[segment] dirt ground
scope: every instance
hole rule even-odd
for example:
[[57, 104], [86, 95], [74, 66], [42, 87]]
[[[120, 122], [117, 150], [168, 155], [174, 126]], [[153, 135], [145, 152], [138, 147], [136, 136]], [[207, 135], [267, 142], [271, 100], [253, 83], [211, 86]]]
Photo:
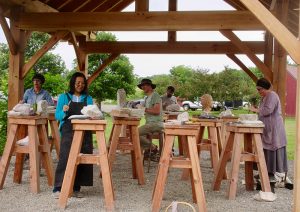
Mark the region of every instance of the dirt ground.
[[[201, 168], [208, 211], [218, 211], [222, 212], [233, 211], [292, 211], [293, 191], [283, 188], [276, 189], [277, 199], [275, 202], [257, 202], [252, 197], [259, 192], [255, 191], [246, 191], [242, 181], [244, 174], [244, 169], [242, 164], [240, 167], [240, 176], [238, 186], [236, 200], [228, 200], [226, 196], [229, 182], [223, 181], [220, 191], [217, 192], [212, 190], [211, 186], [213, 179], [213, 172], [210, 166], [210, 160], [207, 154], [201, 154]], [[140, 212], [147, 211], [151, 211], [151, 198], [156, 171], [157, 163], [152, 161], [149, 174], [145, 166], [145, 171], [146, 185], [141, 186], [137, 184], [137, 180], [132, 179], [130, 156], [126, 154], [119, 154], [113, 168], [113, 183], [116, 196], [115, 207], [115, 211], [136, 211]], [[41, 173], [41, 192], [38, 194], [32, 194], [29, 190], [29, 171], [28, 162], [26, 162], [24, 171], [22, 184], [15, 184], [12, 182], [13, 176], [13, 167], [14, 157], [13, 157], [4, 186], [3, 190], [0, 190], [0, 211], [64, 211], [57, 206], [57, 200], [52, 197], [52, 188], [47, 186], [47, 179], [43, 169]], [[104, 211], [103, 191], [101, 179], [98, 178], [99, 168], [94, 166], [94, 187], [83, 187], [82, 192], [85, 197], [81, 199], [70, 197], [67, 207], [65, 211]], [[168, 174], [168, 178], [161, 209], [164, 211], [167, 206], [173, 201], [182, 201], [192, 203], [191, 188], [189, 181], [180, 181], [181, 170], [177, 169], [171, 169]], [[289, 161], [289, 176], [293, 181], [293, 161]], [[185, 207], [178, 207], [179, 211], [192, 211]], [[54, 165], [56, 166], [57, 162], [54, 158]]]

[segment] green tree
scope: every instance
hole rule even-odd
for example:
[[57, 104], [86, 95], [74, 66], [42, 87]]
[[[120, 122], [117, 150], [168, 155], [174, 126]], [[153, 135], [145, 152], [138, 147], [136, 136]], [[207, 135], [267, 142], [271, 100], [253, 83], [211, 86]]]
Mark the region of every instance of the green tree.
[[5, 75], [7, 72], [8, 67], [9, 63], [9, 49], [7, 44], [1, 43], [0, 44], [0, 73], [2, 77], [4, 73]]
[[170, 75], [164, 74], [162, 75], [156, 75], [152, 77], [151, 78], [151, 79], [156, 86], [157, 86], [155, 90], [161, 95], [165, 94], [168, 86], [174, 86], [171, 79]]
[[[108, 66], [104, 69], [102, 73], [95, 79], [89, 87], [89, 92], [91, 96], [96, 99], [97, 103], [101, 105], [102, 100], [110, 99], [114, 100], [117, 96], [117, 90], [123, 88], [128, 95], [135, 93], [136, 83], [135, 77], [133, 73], [133, 66], [129, 60], [126, 56], [121, 55]], [[109, 57], [108, 54], [93, 54], [89, 56], [89, 64], [88, 73], [91, 74]], [[116, 41], [116, 37], [111, 33], [103, 32], [99, 32], [96, 36], [96, 41]]]

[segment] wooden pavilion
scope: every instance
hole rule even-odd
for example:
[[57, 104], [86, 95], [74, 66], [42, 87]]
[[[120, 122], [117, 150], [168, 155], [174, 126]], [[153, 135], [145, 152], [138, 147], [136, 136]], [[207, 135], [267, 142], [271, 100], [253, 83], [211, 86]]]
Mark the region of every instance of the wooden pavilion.
[[[177, 0], [169, 0], [169, 11], [157, 12], [149, 11], [149, 0], [4, 0], [0, 0], [0, 21], [10, 49], [9, 70], [8, 106], [10, 110], [21, 98], [24, 91], [24, 78], [35, 63], [53, 46], [60, 40], [65, 40], [74, 46], [78, 62], [78, 67], [80, 71], [87, 73], [87, 58], [90, 53], [109, 53], [110, 57], [94, 72], [88, 80], [90, 84], [104, 69], [110, 63], [122, 53], [134, 53], [141, 54], [145, 53], [218, 54], [225, 54], [238, 65], [255, 81], [257, 77], [237, 58], [236, 54], [245, 54], [272, 83], [281, 100], [283, 112], [285, 110], [286, 66], [288, 54], [297, 64], [300, 64], [299, 18], [299, 0], [223, 0], [237, 10], [229, 11], [177, 11]], [[99, 42], [93, 41], [93, 31], [168, 31], [168, 40], [164, 42]], [[176, 31], [220, 31], [229, 41], [178, 42], [176, 38]], [[30, 60], [25, 63], [24, 54], [26, 43], [32, 31], [42, 31], [51, 34], [51, 38], [35, 54]], [[295, 156], [295, 170], [294, 211], [300, 211], [300, 188], [300, 134], [297, 130], [297, 144]], [[234, 30], [265, 30], [265, 41], [258, 41], [244, 42], [235, 35]], [[300, 125], [300, 82], [297, 86], [297, 129], [299, 129]], [[135, 12], [121, 12], [124, 8], [135, 2]], [[263, 62], [255, 55], [264, 54]], [[300, 68], [298, 67], [298, 77], [300, 80]], [[5, 18], [9, 18], [10, 24], [8, 24]]]

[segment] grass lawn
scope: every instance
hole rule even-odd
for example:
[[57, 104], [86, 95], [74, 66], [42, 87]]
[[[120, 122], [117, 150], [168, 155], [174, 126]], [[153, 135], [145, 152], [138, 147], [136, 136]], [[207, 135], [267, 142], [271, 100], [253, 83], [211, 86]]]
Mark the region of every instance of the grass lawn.
[[[296, 125], [295, 118], [286, 118], [285, 122], [285, 126], [288, 144], [287, 147], [288, 160], [293, 160], [294, 158], [296, 131]], [[108, 115], [106, 115], [107, 125], [105, 133], [106, 139], [108, 141], [112, 127], [112, 118]], [[236, 115], [249, 113], [248, 112], [248, 110], [233, 110], [232, 112]], [[193, 115], [200, 115], [201, 111], [189, 111], [190, 118]], [[217, 115], [221, 112], [218, 111], [215, 111], [211, 114]], [[141, 124], [142, 126], [145, 122], [144, 118], [143, 120], [142, 118], [140, 126]], [[175, 142], [175, 146], [177, 146], [177, 139]], [[154, 143], [158, 143], [156, 140]]]

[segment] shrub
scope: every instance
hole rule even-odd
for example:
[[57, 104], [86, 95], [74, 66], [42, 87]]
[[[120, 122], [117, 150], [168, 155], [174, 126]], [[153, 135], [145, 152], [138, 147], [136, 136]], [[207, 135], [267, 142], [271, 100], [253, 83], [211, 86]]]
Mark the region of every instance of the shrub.
[[6, 142], [7, 130], [7, 110], [8, 106], [7, 101], [0, 100], [0, 155], [2, 155]]

